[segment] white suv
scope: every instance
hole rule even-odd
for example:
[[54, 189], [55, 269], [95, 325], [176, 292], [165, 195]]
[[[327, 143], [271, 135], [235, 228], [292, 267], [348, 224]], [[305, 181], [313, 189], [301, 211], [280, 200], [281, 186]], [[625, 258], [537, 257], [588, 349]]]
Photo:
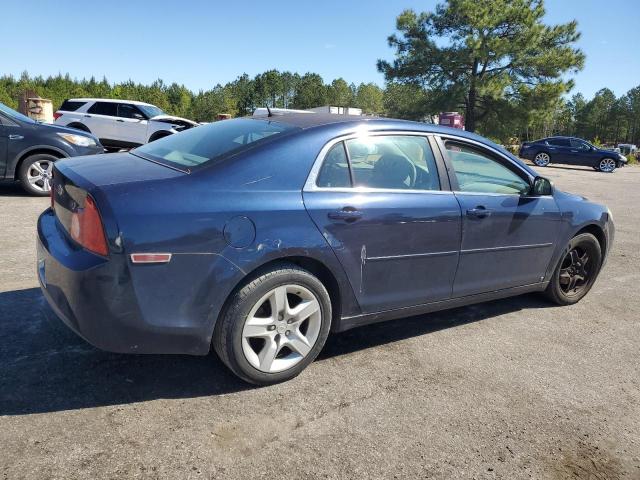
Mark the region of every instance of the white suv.
[[66, 126], [89, 132], [99, 138], [101, 143], [108, 149], [131, 148], [198, 125], [199, 124], [190, 120], [165, 114], [160, 108], [143, 102], [112, 99], [98, 99], [81, 98], [65, 100], [59, 110], [54, 113], [55, 124]]

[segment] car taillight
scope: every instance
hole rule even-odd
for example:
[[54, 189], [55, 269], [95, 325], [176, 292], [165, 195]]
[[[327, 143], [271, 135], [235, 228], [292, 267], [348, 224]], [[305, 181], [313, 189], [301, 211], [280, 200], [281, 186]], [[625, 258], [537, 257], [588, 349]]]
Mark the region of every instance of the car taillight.
[[73, 213], [71, 220], [71, 225], [69, 231], [71, 237], [83, 247], [92, 252], [105, 256], [108, 254], [108, 250], [103, 227], [99, 212], [92, 197], [87, 195], [84, 208]]
[[63, 114], [58, 112], [54, 112], [56, 113], [53, 113], [54, 121], [61, 117]]

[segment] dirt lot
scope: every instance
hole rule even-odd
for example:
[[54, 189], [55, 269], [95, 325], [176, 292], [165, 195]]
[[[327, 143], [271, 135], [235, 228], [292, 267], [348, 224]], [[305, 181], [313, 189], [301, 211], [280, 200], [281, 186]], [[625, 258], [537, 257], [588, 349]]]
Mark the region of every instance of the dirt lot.
[[24, 197], [15, 185], [0, 184], [0, 475], [4, 478], [302, 478], [567, 478], [595, 479], [640, 478], [640, 297], [637, 292], [640, 277], [640, 168], [630, 166], [607, 176], [588, 169], [552, 167], [543, 171], [561, 188], [610, 205], [618, 230], [612, 256], [590, 295], [573, 307], [555, 307], [532, 295], [372, 326], [331, 337], [320, 359], [294, 381], [269, 388], [250, 388], [230, 375], [214, 356], [122, 356], [97, 351], [68, 331], [50, 312], [36, 287], [34, 241], [36, 217], [49, 200]]

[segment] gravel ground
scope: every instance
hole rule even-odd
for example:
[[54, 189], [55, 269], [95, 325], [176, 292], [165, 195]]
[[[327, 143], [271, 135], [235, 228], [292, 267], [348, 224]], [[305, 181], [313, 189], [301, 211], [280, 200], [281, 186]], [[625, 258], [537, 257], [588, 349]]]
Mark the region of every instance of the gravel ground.
[[640, 280], [640, 168], [628, 167], [608, 175], [581, 168], [551, 167], [543, 170], [559, 187], [610, 205], [618, 229], [612, 256], [591, 293], [575, 307], [554, 307], [535, 294], [371, 326], [332, 336], [320, 359], [293, 381], [268, 388], [252, 388], [235, 379], [215, 357], [159, 356], [124, 356], [101, 352], [84, 343], [57, 321], [39, 294], [35, 272], [35, 220], [49, 199], [24, 197], [13, 183], [0, 185], [0, 440], [0, 472], [3, 478], [293, 478], [568, 478], [595, 479], [640, 478], [640, 300], [635, 290]]

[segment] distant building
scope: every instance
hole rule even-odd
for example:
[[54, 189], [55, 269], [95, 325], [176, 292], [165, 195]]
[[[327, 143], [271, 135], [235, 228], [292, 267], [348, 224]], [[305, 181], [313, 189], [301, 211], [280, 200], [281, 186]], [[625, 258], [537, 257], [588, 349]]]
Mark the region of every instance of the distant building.
[[438, 117], [438, 124], [443, 126], [447, 126], [460, 129], [465, 129], [464, 122], [464, 117], [460, 113], [456, 112], [441, 112]]
[[358, 108], [350, 107], [346, 107], [330, 106], [328, 105], [326, 106], [317, 107], [308, 109], [308, 111], [319, 113], [326, 113], [344, 115], [362, 115], [362, 109]]

